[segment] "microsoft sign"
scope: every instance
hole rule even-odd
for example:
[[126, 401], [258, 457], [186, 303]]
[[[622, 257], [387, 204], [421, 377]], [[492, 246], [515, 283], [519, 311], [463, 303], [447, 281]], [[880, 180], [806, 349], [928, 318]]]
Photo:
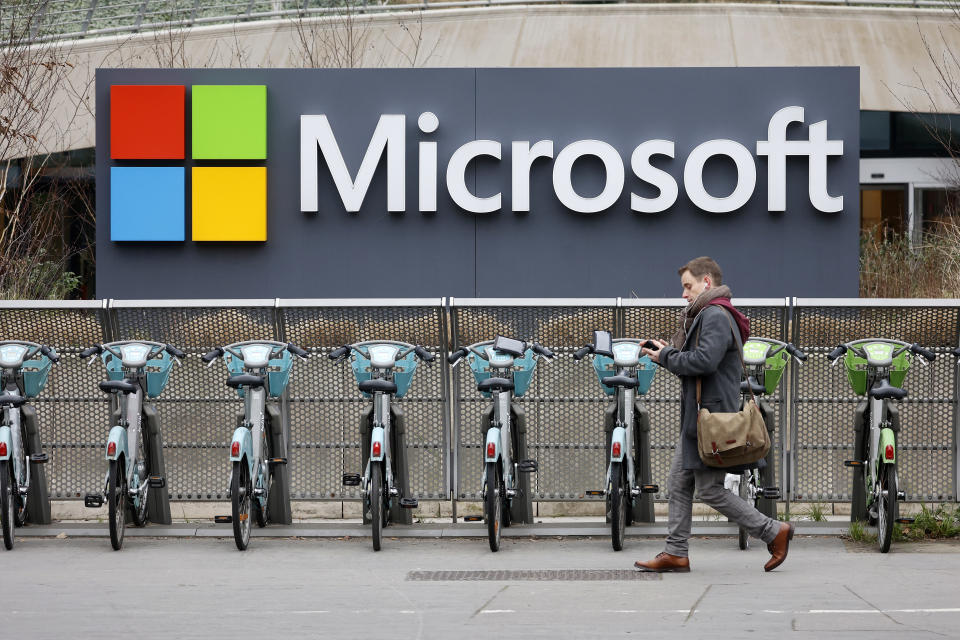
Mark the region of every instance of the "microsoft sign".
[[102, 69], [97, 72], [98, 297], [517, 297], [676, 296], [675, 269], [691, 257], [708, 253], [720, 261], [737, 296], [849, 296], [857, 293], [859, 118], [859, 73], [857, 68], [704, 68], [696, 69], [409, 69], [405, 70], [183, 69]]

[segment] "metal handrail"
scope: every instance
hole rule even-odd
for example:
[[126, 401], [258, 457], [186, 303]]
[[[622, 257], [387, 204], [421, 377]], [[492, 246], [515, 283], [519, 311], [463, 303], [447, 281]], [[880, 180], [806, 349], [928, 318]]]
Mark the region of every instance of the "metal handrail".
[[[348, 14], [373, 14], [398, 11], [422, 11], [436, 9], [533, 5], [607, 4], [608, 0], [577, 0], [570, 2], [563, 0], [448, 0], [437, 2], [368, 3], [362, 0], [339, 6], [320, 6], [283, 9], [283, 5], [297, 4], [286, 1], [270, 1], [220, 2], [211, 5], [194, 0], [182, 3], [168, 0], [141, 0], [122, 2], [106, 0], [47, 0], [35, 12], [36, 19], [29, 30], [29, 36], [20, 42], [37, 43], [170, 29], [183, 29], [195, 26]], [[775, 4], [930, 8], [951, 9], [955, 0], [777, 0]], [[4, 12], [0, 12], [0, 32], [8, 32], [9, 18], [5, 20]], [[649, 0], [623, 0], [618, 4], [660, 4]], [[7, 17], [11, 16], [16, 9], [32, 3], [22, 2], [6, 10]], [[770, 0], [739, 0], [748, 4], [771, 4]], [[267, 11], [253, 11], [255, 5], [270, 5], [275, 8]], [[95, 24], [124, 22], [124, 24], [91, 28]], [[207, 13], [218, 10], [218, 15], [196, 16], [200, 12]], [[690, 4], [699, 4], [700, 0], [683, 0]], [[162, 19], [170, 16], [185, 16], [178, 19]], [[129, 12], [129, 7], [137, 7], [137, 12]], [[67, 5], [58, 10], [56, 5]]]

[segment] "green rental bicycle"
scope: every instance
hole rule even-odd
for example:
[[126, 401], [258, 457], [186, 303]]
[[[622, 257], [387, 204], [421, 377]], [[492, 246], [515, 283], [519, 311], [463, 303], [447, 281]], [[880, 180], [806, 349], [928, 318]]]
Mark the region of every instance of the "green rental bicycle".
[[843, 464], [854, 469], [853, 515], [858, 516], [859, 502], [865, 506], [869, 523], [877, 526], [880, 551], [885, 554], [890, 548], [894, 521], [898, 520], [898, 500], [904, 499], [904, 494], [899, 488], [897, 472], [896, 441], [901, 425], [896, 401], [907, 397], [907, 391], [901, 387], [911, 361], [911, 353], [930, 361], [935, 360], [935, 353], [918, 345], [882, 338], [869, 338], [841, 344], [826, 357], [835, 365], [844, 356], [847, 378], [857, 396], [867, 395], [868, 399], [857, 406], [855, 417], [855, 457]]

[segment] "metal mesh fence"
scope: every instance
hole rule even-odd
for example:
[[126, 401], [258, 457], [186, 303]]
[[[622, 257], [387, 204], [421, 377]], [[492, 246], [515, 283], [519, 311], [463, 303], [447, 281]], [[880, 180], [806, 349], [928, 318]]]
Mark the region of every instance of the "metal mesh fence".
[[27, 308], [3, 305], [0, 309], [0, 339], [32, 341], [54, 347], [61, 356], [60, 364], [51, 367], [47, 384], [38, 397], [31, 401], [37, 409], [41, 438], [49, 459], [46, 469], [49, 495], [54, 499], [74, 499], [100, 487], [105, 477], [104, 446], [109, 429], [109, 410], [104, 396], [96, 385], [102, 377], [102, 367], [90, 366], [78, 354], [84, 348], [107, 339], [101, 301], [85, 304], [48, 306], [44, 308]]
[[[269, 305], [252, 303], [241, 306], [225, 301], [209, 306], [198, 307], [142, 306], [137, 303], [114, 302], [112, 313], [118, 340], [149, 340], [171, 344], [186, 352], [182, 367], [173, 366], [166, 389], [159, 398], [147, 401], [156, 402], [161, 423], [168, 490], [172, 500], [216, 500], [228, 498], [229, 463], [227, 450], [243, 404], [234, 391], [224, 385], [229, 373], [221, 360], [209, 367], [199, 359], [203, 354], [216, 347], [244, 340], [276, 339], [275, 310], [271, 299]], [[104, 367], [99, 366], [100, 375], [105, 377]]]
[[282, 308], [284, 338], [312, 352], [313, 356], [295, 368], [290, 381], [292, 498], [321, 499], [359, 498], [358, 488], [341, 486], [342, 473], [361, 473], [359, 421], [362, 413], [371, 403], [360, 394], [349, 364], [334, 364], [326, 356], [333, 348], [366, 340], [387, 339], [422, 345], [438, 357], [433, 364], [419, 363], [409, 392], [394, 404], [403, 411], [411, 495], [421, 499], [448, 498], [446, 395], [444, 349], [444, 312], [438, 302], [406, 306], [308, 306], [291, 303]]
[[[659, 485], [661, 492], [654, 495], [656, 499], [668, 499], [667, 482], [670, 466], [679, 435], [680, 421], [680, 380], [665, 370], [659, 369], [649, 391], [643, 399], [650, 412], [651, 431], [650, 435], [652, 482]], [[625, 300], [623, 304], [623, 337], [652, 337], [668, 341], [677, 330], [684, 307], [683, 303], [670, 305], [648, 301]], [[734, 305], [751, 320], [751, 334], [785, 341], [787, 305], [785, 300], [767, 301], [734, 301]], [[782, 450], [782, 437], [783, 427], [781, 423], [784, 384], [782, 380], [775, 395], [768, 399], [774, 409], [777, 427], [773, 437], [773, 445], [777, 451], [776, 459], [780, 461]]]
[[[584, 491], [602, 486], [605, 472], [603, 419], [604, 395], [587, 359], [577, 362], [572, 359], [573, 351], [591, 341], [594, 329], [616, 332], [616, 300], [604, 304], [593, 303], [550, 306], [510, 306], [482, 303], [478, 306], [455, 306], [452, 310], [455, 348], [494, 338], [498, 335], [536, 341], [552, 349], [558, 356], [552, 361], [540, 359], [529, 391], [517, 401], [526, 416], [528, 456], [539, 462], [539, 472], [530, 478], [534, 500], [585, 500]], [[479, 499], [482, 470], [482, 434], [479, 419], [491, 400], [481, 397], [469, 367], [462, 363], [454, 371], [457, 477], [456, 494], [459, 499]]]
[[843, 362], [831, 367], [825, 356], [839, 344], [862, 338], [882, 337], [917, 343], [934, 350], [939, 356], [936, 361], [926, 366], [915, 357], [903, 384], [910, 394], [899, 402], [901, 429], [898, 439], [898, 478], [908, 500], [955, 500], [955, 362], [946, 353], [957, 346], [960, 306], [902, 305], [879, 302], [874, 306], [838, 306], [835, 301], [798, 300], [794, 310], [793, 342], [809, 354], [809, 361], [796, 372], [796, 389], [793, 397], [794, 449], [793, 499], [799, 501], [850, 500], [852, 488], [852, 472], [842, 464], [854, 455], [854, 412], [859, 399], [848, 384]]
[[[334, 364], [325, 357], [337, 345], [371, 339], [392, 339], [421, 344], [439, 356], [461, 346], [503, 335], [536, 340], [557, 352], [555, 361], [541, 361], [529, 391], [519, 402], [526, 415], [529, 457], [539, 460], [540, 471], [533, 478], [534, 500], [592, 500], [584, 492], [601, 486], [604, 470], [603, 409], [607, 400], [588, 360], [573, 361], [572, 351], [591, 340], [593, 329], [608, 329], [618, 337], [671, 337], [682, 307], [655, 300], [573, 300], [499, 304], [495, 301], [459, 301], [447, 311], [437, 300], [371, 303], [260, 300], [166, 303], [113, 302], [65, 303], [0, 303], [0, 339], [23, 339], [52, 345], [62, 354], [62, 363], [52, 369], [47, 387], [36, 400], [43, 443], [50, 456], [47, 474], [52, 499], [76, 499], [100, 488], [105, 468], [102, 451], [110, 423], [107, 398], [96, 386], [106, 375], [100, 362], [88, 367], [77, 354], [90, 344], [119, 339], [148, 339], [171, 343], [188, 353], [157, 403], [163, 428], [168, 485], [172, 500], [225, 500], [228, 469], [226, 448], [243, 403], [224, 385], [227, 373], [221, 361], [207, 369], [198, 356], [215, 346], [256, 338], [289, 340], [313, 352], [311, 359], [294, 363], [289, 387], [290, 459], [293, 499], [339, 500], [358, 497], [354, 488], [341, 486], [341, 473], [360, 471], [359, 418], [366, 405], [348, 366]], [[781, 487], [791, 486], [793, 500], [850, 500], [851, 474], [841, 463], [852, 456], [855, 396], [847, 383], [842, 364], [829, 368], [825, 356], [836, 344], [858, 338], [886, 335], [932, 348], [941, 356], [927, 367], [914, 362], [903, 385], [911, 394], [900, 403], [899, 476], [908, 500], [956, 500], [957, 372], [948, 351], [958, 344], [960, 304], [926, 303], [869, 306], [862, 301], [797, 301], [788, 335], [787, 306], [776, 301], [734, 300], [751, 321], [754, 335], [791, 340], [811, 356], [803, 367], [792, 365], [772, 401], [778, 421], [774, 444], [782, 452], [788, 432], [791, 478], [781, 478]], [[440, 356], [431, 366], [420, 364], [409, 393], [396, 404], [404, 412], [412, 494], [421, 499], [446, 499], [451, 488], [458, 499], [477, 500], [481, 482], [481, 413], [489, 401], [480, 396], [467, 366], [451, 369]], [[655, 498], [665, 500], [667, 475], [679, 424], [679, 384], [675, 376], [660, 370], [644, 400], [651, 412], [652, 480], [663, 489]]]

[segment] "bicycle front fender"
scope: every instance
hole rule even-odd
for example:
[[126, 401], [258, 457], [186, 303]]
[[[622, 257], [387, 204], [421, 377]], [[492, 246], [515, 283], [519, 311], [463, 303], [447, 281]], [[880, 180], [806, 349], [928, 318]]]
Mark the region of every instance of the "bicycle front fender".
[[0, 443], [3, 443], [7, 446], [3, 449], [6, 453], [4, 455], [0, 455], [0, 460], [10, 460], [13, 454], [12, 432], [9, 426], [2, 426], [0, 429]]
[[[626, 430], [622, 427], [615, 427], [612, 432], [611, 437], [610, 462], [622, 462], [624, 459], [626, 451]], [[613, 453], [619, 449], [619, 456]]]
[[[111, 430], [108, 439], [106, 450], [106, 459], [109, 460], [127, 459], [127, 434], [126, 429], [120, 426], [114, 426]], [[113, 445], [113, 453], [111, 456], [111, 445]]]
[[[238, 427], [235, 431], [231, 440], [230, 455], [230, 462], [236, 462], [242, 460], [245, 456], [252, 475], [253, 456], [252, 449], [252, 435], [250, 429], [243, 427]], [[232, 454], [235, 449], [234, 443], [238, 443], [236, 449], [238, 452], [237, 456]]]
[[[881, 430], [879, 443], [880, 451], [879, 459], [881, 464], [895, 464], [896, 460], [896, 444], [894, 431], [890, 428], [883, 428]], [[893, 458], [887, 458], [885, 453], [888, 445], [892, 447], [893, 453]]]
[[[376, 426], [371, 431], [370, 461], [380, 461], [384, 460], [385, 448], [385, 431], [383, 427]], [[379, 455], [375, 455], [375, 451], [379, 451]], [[374, 446], [379, 443], [379, 447]]]
[[[501, 450], [501, 430], [497, 427], [492, 427], [487, 430], [484, 452], [484, 458], [485, 462], [495, 462], [500, 458]], [[490, 455], [491, 449], [491, 445], [493, 445], [493, 456]]]

